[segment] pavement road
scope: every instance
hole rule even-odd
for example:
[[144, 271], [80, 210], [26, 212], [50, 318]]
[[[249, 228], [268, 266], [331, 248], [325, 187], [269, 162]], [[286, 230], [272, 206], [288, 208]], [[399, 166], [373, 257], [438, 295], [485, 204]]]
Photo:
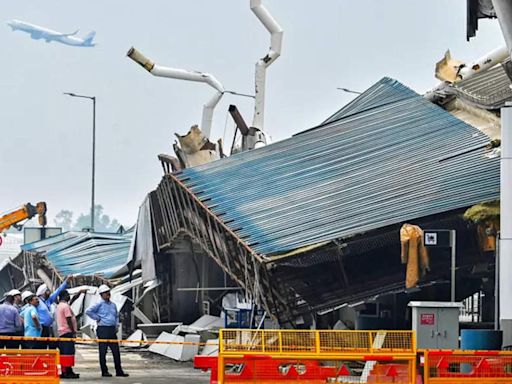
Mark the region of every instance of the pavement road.
[[[97, 348], [90, 346], [77, 346], [75, 373], [76, 372], [80, 374], [80, 380], [61, 380], [62, 383], [90, 384], [97, 383], [150, 384], [170, 383], [183, 384], [205, 384], [209, 383], [209, 374], [193, 368], [192, 363], [181, 363], [147, 351], [122, 349], [121, 353], [123, 368], [131, 376], [127, 378], [103, 378], [100, 373]], [[111, 354], [108, 354], [107, 362], [111, 373], [115, 375]]]

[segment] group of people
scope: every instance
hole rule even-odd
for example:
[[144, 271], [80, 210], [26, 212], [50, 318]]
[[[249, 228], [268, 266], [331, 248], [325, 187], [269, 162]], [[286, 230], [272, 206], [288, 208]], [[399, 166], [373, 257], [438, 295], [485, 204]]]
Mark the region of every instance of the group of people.
[[[20, 348], [33, 349], [52, 349], [59, 348], [61, 357], [62, 378], [78, 379], [79, 375], [72, 370], [75, 364], [75, 344], [74, 339], [78, 330], [76, 317], [71, 307], [72, 303], [78, 298], [79, 294], [71, 298], [67, 288], [68, 278], [52, 293], [45, 284], [40, 285], [35, 294], [29, 291], [12, 290], [4, 294], [4, 300], [0, 307], [0, 348], [16, 349]], [[106, 362], [106, 354], [109, 347], [112, 351], [117, 377], [128, 377], [122, 368], [118, 342], [102, 342], [101, 339], [117, 339], [117, 328], [119, 321], [119, 316], [116, 305], [111, 301], [110, 287], [103, 285], [97, 290], [102, 299], [86, 311], [86, 315], [97, 322], [97, 336], [99, 340], [99, 358], [102, 377], [111, 377]], [[49, 338], [56, 336], [61, 339], [57, 342], [45, 341], [39, 338]], [[24, 336], [25, 339], [17, 338], [13, 340], [8, 338], [14, 336]], [[54, 336], [54, 324], [57, 334]]]

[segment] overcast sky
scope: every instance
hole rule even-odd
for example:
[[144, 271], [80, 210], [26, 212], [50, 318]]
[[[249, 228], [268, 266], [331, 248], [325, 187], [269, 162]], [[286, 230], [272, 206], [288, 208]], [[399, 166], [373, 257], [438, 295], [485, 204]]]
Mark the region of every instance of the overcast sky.
[[[47, 201], [50, 219], [62, 209], [72, 210], [77, 214], [89, 210], [91, 161], [91, 106], [88, 100], [74, 99], [61, 95], [66, 91], [97, 96], [97, 203], [104, 205], [106, 213], [128, 226], [134, 223], [139, 206], [146, 194], [156, 186], [163, 174], [156, 154], [170, 153], [175, 131], [184, 134], [191, 125], [200, 121], [202, 104], [212, 96], [212, 89], [205, 85], [153, 77], [126, 57], [127, 50], [133, 45], [159, 64], [208, 72], [214, 75], [230, 90], [253, 94], [254, 63], [267, 52], [269, 36], [249, 9], [249, 0], [158, 0], [150, 1], [116, 0], [61, 1], [53, 0], [1, 0], [0, 42], [2, 49], [0, 64], [0, 173], [0, 212], [27, 202]], [[362, 91], [384, 76], [396, 78], [420, 93], [437, 84], [433, 76], [435, 64], [449, 47], [455, 58], [468, 61], [504, 43], [496, 21], [481, 21], [478, 35], [468, 44], [465, 39], [466, 0], [263, 0], [285, 31], [282, 55], [268, 71], [266, 127], [275, 142], [317, 124], [353, 98], [335, 89], [340, 86]], [[13, 18], [37, 24], [62, 32], [71, 32], [79, 28], [81, 37], [95, 29], [97, 46], [93, 48], [79, 48], [33, 40], [25, 33], [11, 31], [5, 22]], [[232, 142], [233, 126], [229, 119], [225, 134], [227, 106], [236, 102], [248, 122], [252, 121], [252, 100], [226, 95], [216, 109], [212, 137]]]

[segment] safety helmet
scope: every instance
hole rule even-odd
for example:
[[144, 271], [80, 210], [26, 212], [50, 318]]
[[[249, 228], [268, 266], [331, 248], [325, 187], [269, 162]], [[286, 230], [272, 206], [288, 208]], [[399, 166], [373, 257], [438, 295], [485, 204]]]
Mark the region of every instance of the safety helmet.
[[17, 295], [20, 295], [21, 294], [19, 290], [13, 289], [9, 291], [4, 294], [4, 297], [13, 297]]
[[42, 296], [48, 289], [47, 285], [45, 284], [43, 284], [39, 286], [36, 292], [37, 297], [38, 296]]
[[33, 292], [29, 291], [24, 291], [22, 294], [22, 300], [24, 301], [29, 298], [35, 296], [35, 294]]
[[108, 292], [110, 292], [110, 288], [107, 285], [103, 284], [98, 288], [98, 293], [100, 294]]

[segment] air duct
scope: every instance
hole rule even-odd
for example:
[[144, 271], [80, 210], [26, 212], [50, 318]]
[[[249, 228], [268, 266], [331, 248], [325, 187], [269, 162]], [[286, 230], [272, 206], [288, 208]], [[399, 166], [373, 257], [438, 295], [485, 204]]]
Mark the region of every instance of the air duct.
[[217, 91], [213, 97], [203, 106], [201, 130], [205, 138], [209, 138], [210, 136], [214, 109], [222, 97], [225, 90], [223, 86], [215, 77], [210, 74], [196, 71], [191, 71], [161, 66], [154, 63], [133, 47], [128, 51], [127, 56], [142, 66], [153, 75], [159, 77], [171, 78], [190, 81], [207, 83]]
[[263, 130], [264, 122], [265, 93], [266, 71], [269, 66], [280, 56], [281, 52], [283, 32], [282, 28], [280, 26], [262, 4], [262, 0], [250, 0], [250, 7], [252, 11], [261, 22], [271, 35], [270, 49], [269, 52], [256, 63], [255, 74], [255, 105], [253, 121], [253, 127], [258, 129]]
[[450, 51], [447, 51], [443, 59], [436, 63], [436, 70], [435, 77], [443, 81], [447, 81], [451, 83], [467, 79], [479, 73], [487, 70], [507, 59], [509, 55], [508, 50], [506, 46], [502, 46], [490, 52], [468, 64], [456, 60], [451, 57]]

